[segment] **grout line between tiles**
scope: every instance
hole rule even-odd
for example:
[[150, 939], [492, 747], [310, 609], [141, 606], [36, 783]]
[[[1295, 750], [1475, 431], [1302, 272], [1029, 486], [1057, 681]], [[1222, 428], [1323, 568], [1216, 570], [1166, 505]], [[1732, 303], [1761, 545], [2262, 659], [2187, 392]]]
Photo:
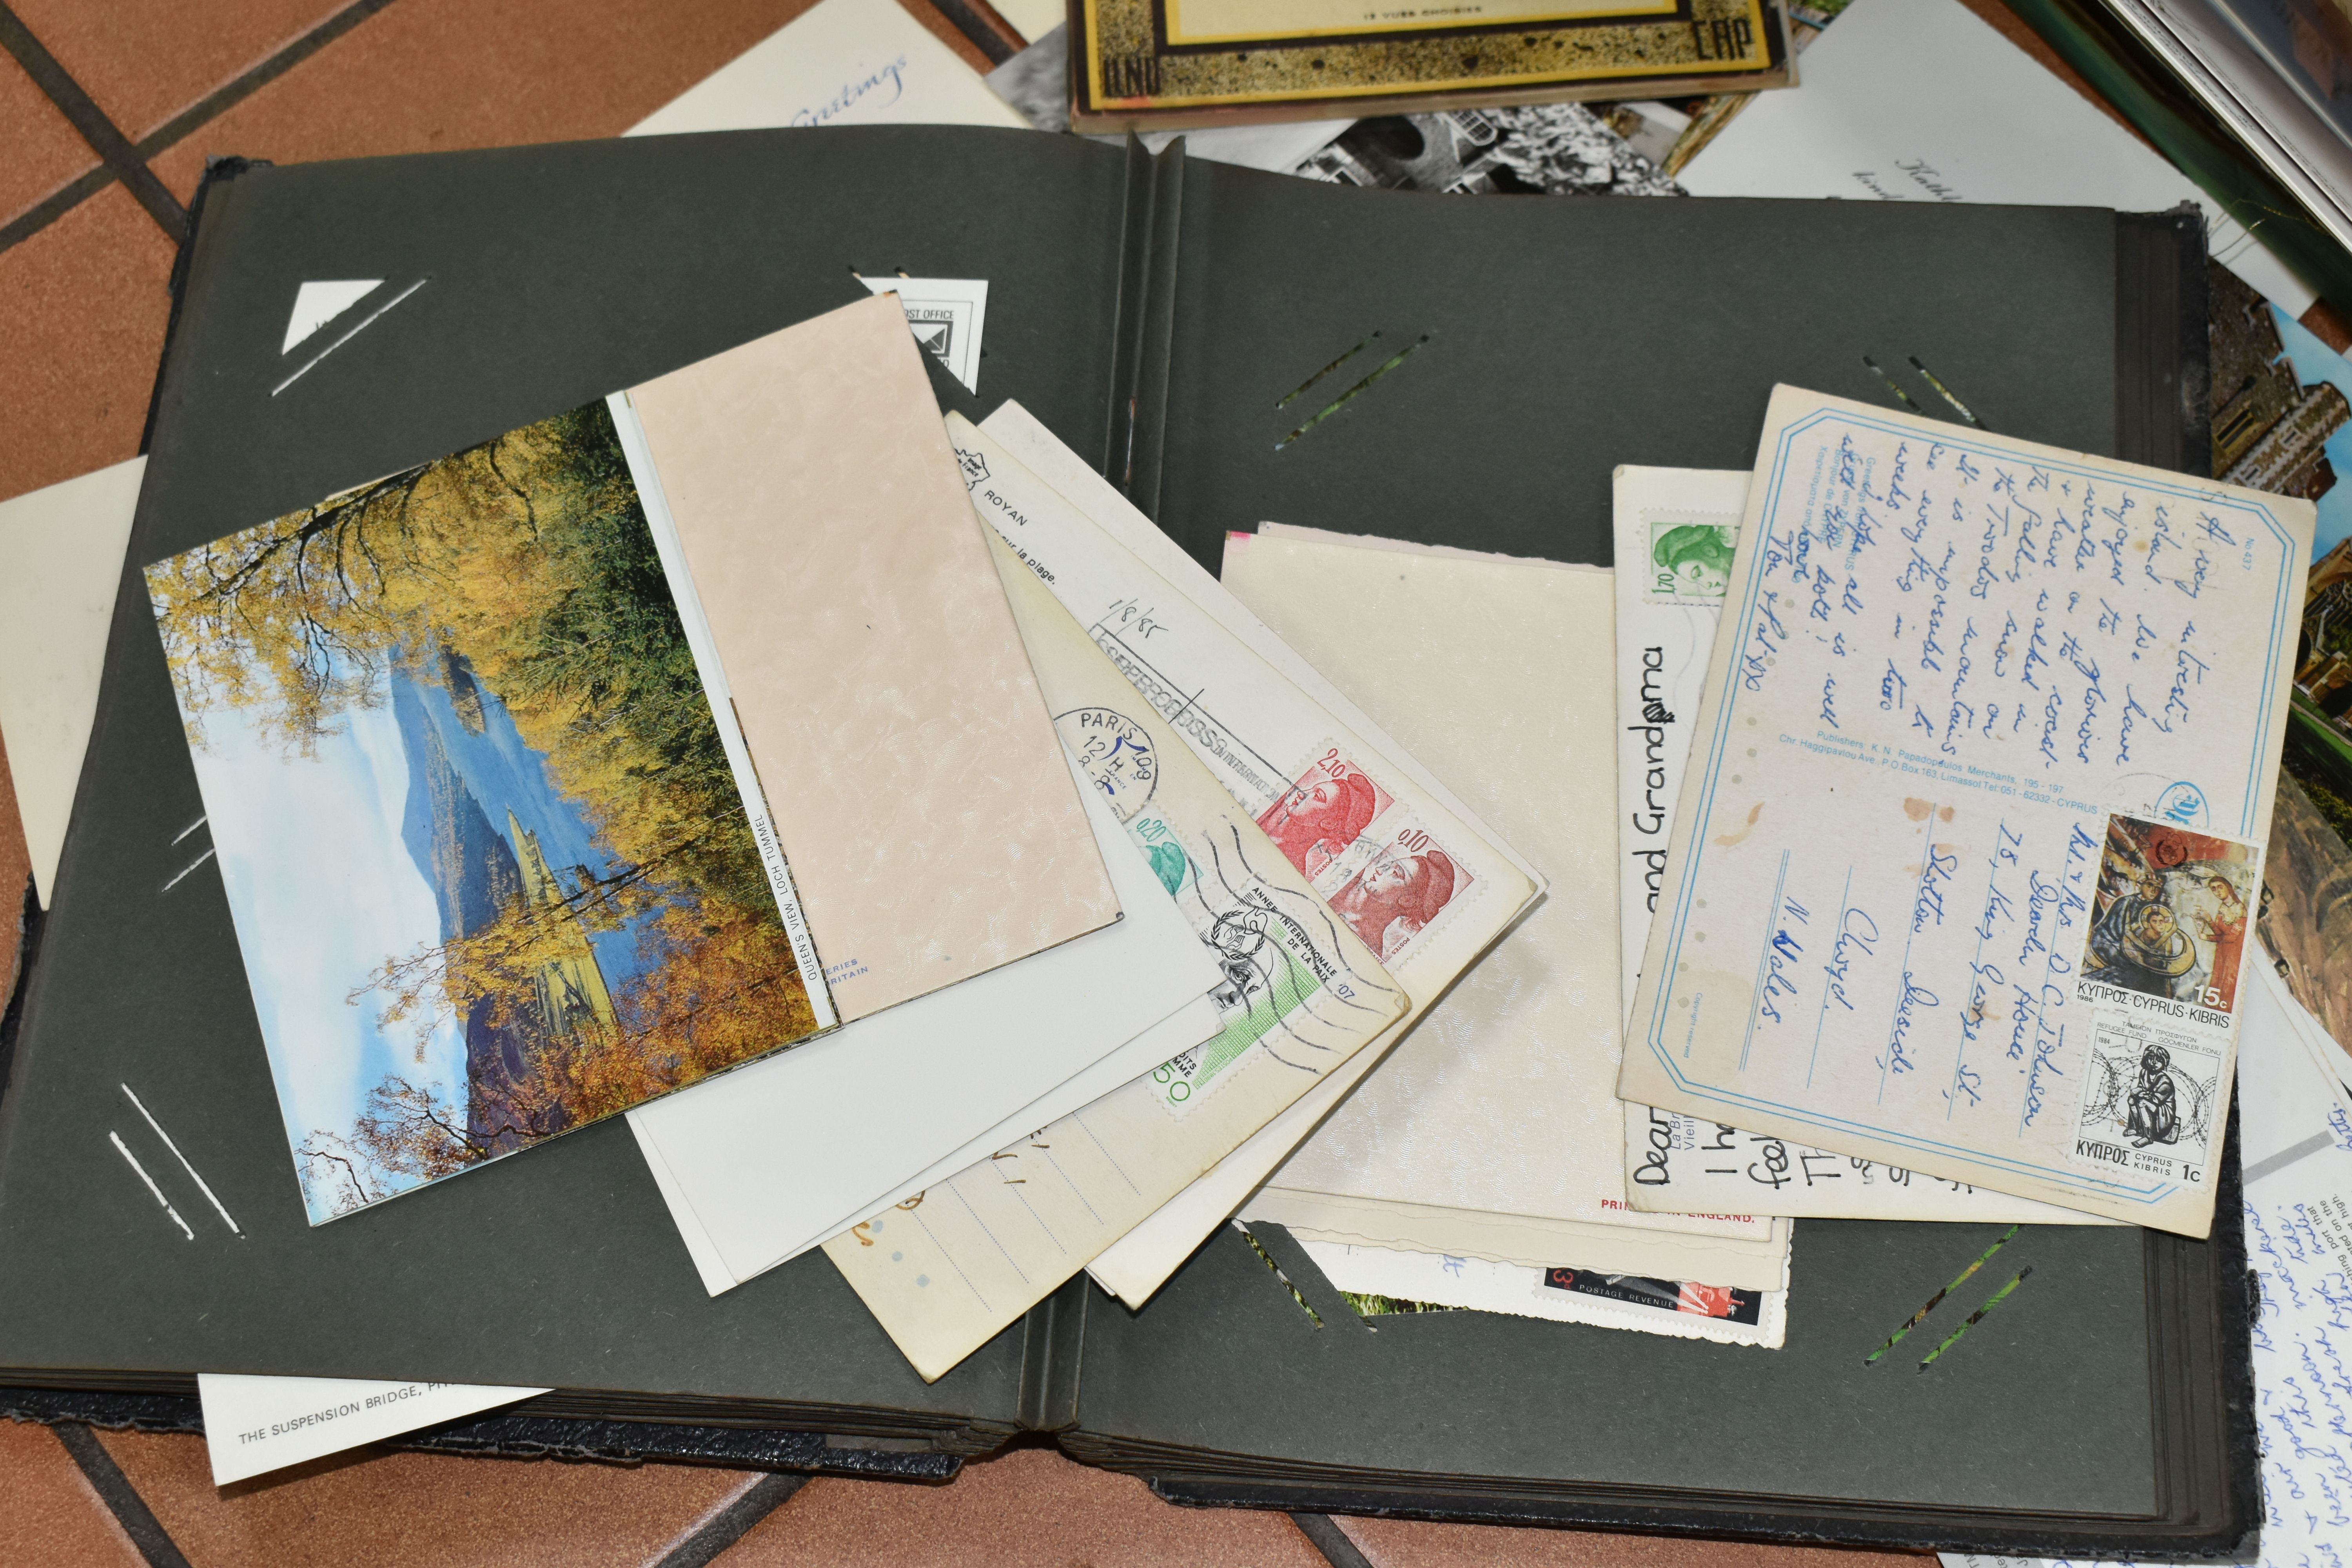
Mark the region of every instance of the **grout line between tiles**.
[[[356, 0], [185, 110], [134, 144], [129, 142], [14, 13], [0, 0], [0, 43], [22, 66], [102, 159], [101, 166], [75, 180], [0, 227], [0, 253], [28, 237], [120, 178], [173, 239], [185, 237], [188, 215], [146, 163], [391, 4], [393, 0]], [[100, 138], [111, 138], [112, 150]]]
[[6, 4], [0, 4], [0, 47], [5, 47], [170, 238], [176, 240], [185, 232], [186, 212], [143, 161], [126, 137]]
[[154, 157], [263, 87], [278, 79], [389, 5], [393, 0], [355, 0], [240, 75], [203, 98], [139, 142], [133, 151], [142, 159]]
[[84, 201], [117, 181], [117, 172], [103, 162], [0, 226], [0, 252], [5, 250], [45, 227]]
[[656, 1562], [652, 1568], [706, 1568], [770, 1514], [794, 1495], [811, 1478], [805, 1474], [780, 1472], [768, 1474], [749, 1486]]
[[1334, 1568], [1372, 1568], [1371, 1563], [1332, 1517], [1319, 1513], [1293, 1511], [1288, 1514], [1290, 1520]]
[[88, 1425], [63, 1422], [50, 1427], [151, 1568], [190, 1568], [188, 1562]]

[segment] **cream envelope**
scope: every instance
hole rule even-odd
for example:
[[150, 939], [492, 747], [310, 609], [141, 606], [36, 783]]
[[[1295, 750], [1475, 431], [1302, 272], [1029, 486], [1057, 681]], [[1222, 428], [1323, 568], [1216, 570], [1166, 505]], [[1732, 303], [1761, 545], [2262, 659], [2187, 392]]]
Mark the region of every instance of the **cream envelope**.
[[[629, 1121], [709, 1291], [715, 1295], [793, 1258], [874, 1210], [919, 1189], [947, 1157], [945, 1174], [1218, 1031], [1207, 994], [1223, 977], [1106, 804], [1089, 788], [1083, 805], [1127, 912], [1115, 926], [842, 1027], [804, 1046], [632, 1111]], [[1107, 1085], [1096, 1069], [1112, 1061]]]
[[636, 477], [658, 537], [666, 512], [690, 570], [693, 588], [840, 1016], [852, 1020], [1071, 939], [1118, 918], [1118, 905], [941, 431], [928, 377], [896, 300], [879, 296], [815, 318], [633, 388], [614, 405], [617, 423], [633, 412], [652, 471]]
[[1583, 566], [1457, 552], [1270, 524], [1226, 539], [1223, 582], [1295, 649], [1348, 690], [1419, 756], [1432, 757], [1551, 879], [1552, 892], [1433, 1006], [1422, 1023], [1253, 1196], [1242, 1215], [1369, 1244], [1538, 1267], [1561, 1265], [1745, 1288], [1779, 1288], [1786, 1241], [1769, 1219], [1634, 1215], [1625, 1203], [1614, 1084], [1622, 1052], [1613, 792], [1602, 787], [1615, 754], [1612, 573]]

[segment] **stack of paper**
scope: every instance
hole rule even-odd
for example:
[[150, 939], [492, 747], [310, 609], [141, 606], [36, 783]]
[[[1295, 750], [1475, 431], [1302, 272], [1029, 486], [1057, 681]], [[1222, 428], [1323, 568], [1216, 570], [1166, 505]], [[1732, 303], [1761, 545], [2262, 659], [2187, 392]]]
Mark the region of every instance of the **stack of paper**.
[[[2307, 551], [2308, 510], [1782, 390], [1758, 485], [1742, 474], [1621, 470], [1616, 573], [1272, 526], [1228, 540], [1225, 584], [1212, 581], [1020, 407], [947, 425], [905, 370], [916, 357], [890, 304], [875, 300], [614, 396], [602, 470], [580, 470], [567, 433], [528, 431], [158, 567], [154, 587], [199, 746], [227, 716], [316, 748], [327, 731], [314, 712], [381, 668], [426, 688], [418, 744], [462, 809], [478, 785], [447, 757], [457, 736], [564, 691], [446, 590], [421, 631], [336, 649], [339, 661], [273, 675], [206, 606], [284, 539], [367, 528], [374, 507], [438, 508], [453, 560], [498, 559], [499, 531], [615, 517], [659, 559], [714, 726], [778, 896], [808, 908], [797, 974], [827, 1011], [801, 1048], [629, 1111], [637, 1139], [707, 1288], [715, 1295], [820, 1245], [925, 1377], [938, 1377], [1082, 1268], [1137, 1305], [1229, 1214], [1286, 1226], [1351, 1294], [1774, 1346], [1786, 1325], [1790, 1215], [2200, 1225], [2226, 1089], [2264, 768], [2264, 709], [2236, 715], [2242, 783], [2168, 747], [2210, 679], [2278, 667], [2274, 634], [2231, 631], [2230, 596], [2269, 604]], [[465, 1037], [475, 1131], [501, 1027], [575, 1040], [631, 1017], [658, 965], [606, 983], [595, 936], [631, 919], [626, 868], [559, 872], [513, 817], [520, 902], [583, 924], [520, 942], [539, 999], [520, 1009], [478, 981]], [[209, 761], [226, 856], [267, 868], [236, 771]], [[1824, 808], [1853, 819], [1852, 862], [1825, 891], [1806, 857]], [[980, 820], [1000, 837], [985, 896], [941, 880]], [[456, 885], [442, 985], [470, 980], [466, 887]], [[1867, 1008], [1895, 1020], [1866, 1079], [1852, 1058]], [[314, 1164], [383, 1136], [368, 1123], [299, 1147]], [[908, 554], [896, 541], [934, 515], [955, 546]], [[1008, 684], [974, 656], [1005, 634], [1022, 651]], [[1693, 735], [1704, 737], [1704, 796], [1679, 788]], [[925, 805], [930, 771], [961, 755], [954, 795]], [[1442, 756], [1476, 812], [1415, 757]], [[1983, 1105], [2023, 1106], [1996, 1138]], [[1913, 1079], [1936, 1051], [1950, 1082]], [[490, 1080], [518, 1104], [526, 1073]]]

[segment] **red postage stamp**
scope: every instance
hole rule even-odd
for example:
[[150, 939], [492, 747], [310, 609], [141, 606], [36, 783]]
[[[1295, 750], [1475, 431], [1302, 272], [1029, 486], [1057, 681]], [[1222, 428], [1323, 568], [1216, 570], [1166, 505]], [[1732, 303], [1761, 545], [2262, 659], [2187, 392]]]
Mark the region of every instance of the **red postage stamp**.
[[1471, 871], [1417, 826], [1406, 826], [1377, 851], [1330, 900], [1331, 908], [1384, 964], [1398, 957], [1453, 901], [1465, 895], [1475, 880]]
[[1257, 819], [1257, 824], [1285, 857], [1312, 883], [1335, 862], [1341, 861], [1390, 807], [1393, 798], [1366, 773], [1334, 748], [1328, 748]]

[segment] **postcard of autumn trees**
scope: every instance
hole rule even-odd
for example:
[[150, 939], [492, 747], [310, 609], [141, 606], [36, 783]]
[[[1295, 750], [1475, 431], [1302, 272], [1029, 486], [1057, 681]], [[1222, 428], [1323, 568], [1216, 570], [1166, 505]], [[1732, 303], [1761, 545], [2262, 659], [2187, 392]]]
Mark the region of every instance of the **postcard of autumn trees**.
[[598, 402], [158, 563], [146, 574], [309, 1214], [318, 1223], [522, 1148], [812, 1035], [817, 1023], [609, 412]]

